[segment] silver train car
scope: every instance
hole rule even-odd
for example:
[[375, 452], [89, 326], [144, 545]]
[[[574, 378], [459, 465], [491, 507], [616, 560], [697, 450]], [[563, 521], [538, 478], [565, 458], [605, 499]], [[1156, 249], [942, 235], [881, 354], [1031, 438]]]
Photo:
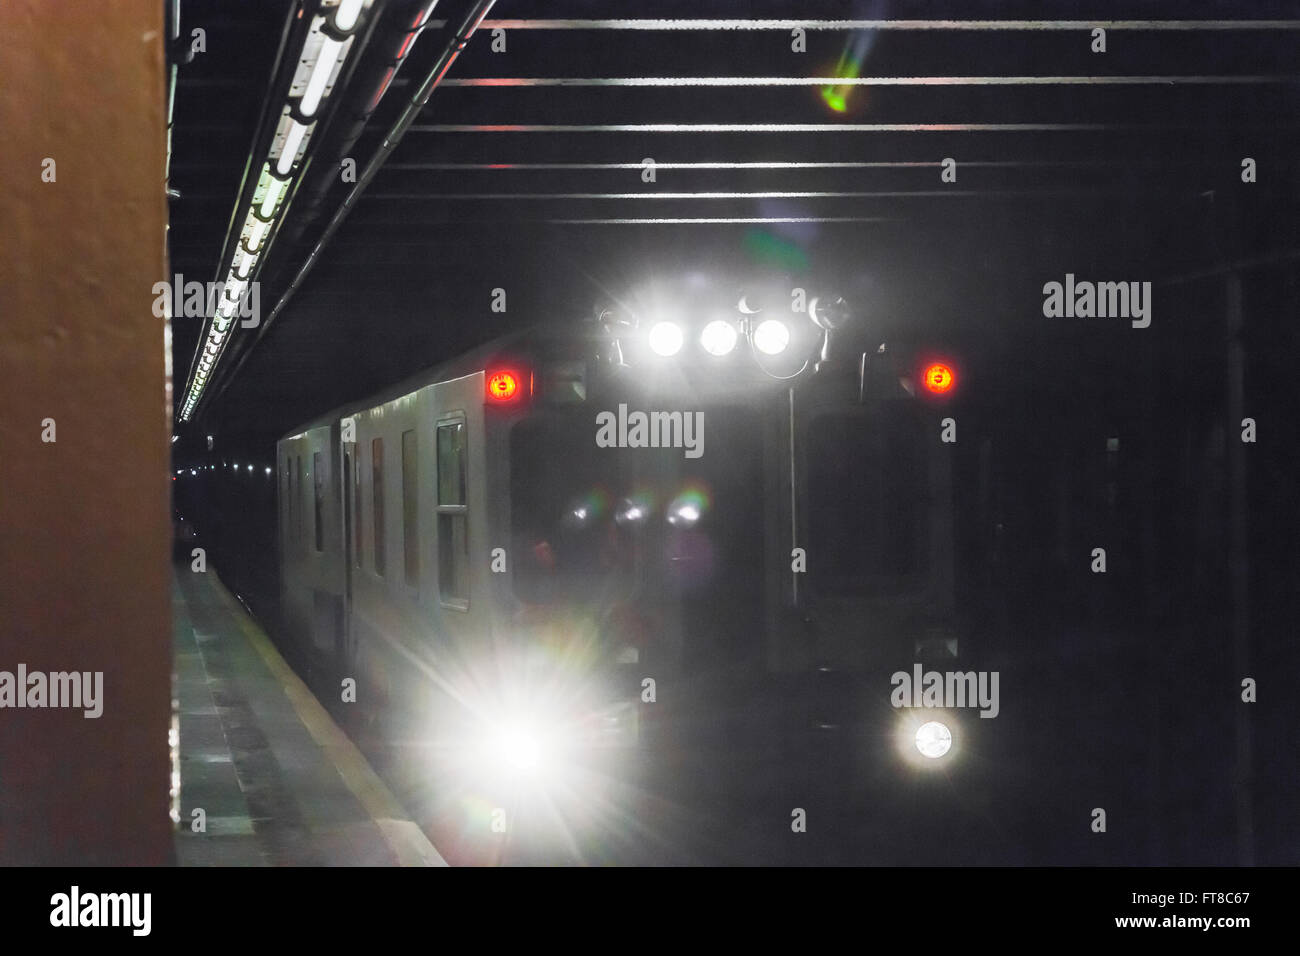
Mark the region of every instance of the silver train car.
[[[902, 774], [953, 766], [972, 721], [941, 714], [939, 740], [918, 736], [925, 713], [889, 707], [890, 675], [958, 649], [953, 602], [951, 474], [940, 421], [954, 369], [920, 353], [830, 347], [831, 328], [794, 313], [765, 328], [755, 317], [644, 322], [606, 312], [594, 325], [527, 332], [490, 345], [303, 425], [277, 443], [281, 618], [295, 652], [388, 746], [407, 795], [459, 818], [460, 830], [519, 824], [521, 787], [550, 788], [548, 812], [591, 821], [617, 794], [652, 778], [694, 787], [707, 778], [764, 777], [764, 760], [792, 767], [791, 752], [811, 753], [802, 735], [858, 734], [868, 752], [853, 755], [866, 780], [883, 764]], [[581, 806], [556, 810], [558, 792]]]

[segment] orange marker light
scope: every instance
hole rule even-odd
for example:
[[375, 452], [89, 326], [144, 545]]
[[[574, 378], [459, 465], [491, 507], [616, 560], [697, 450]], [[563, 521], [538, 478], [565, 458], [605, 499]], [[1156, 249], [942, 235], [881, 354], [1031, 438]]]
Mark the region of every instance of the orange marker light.
[[955, 383], [955, 377], [951, 368], [941, 363], [935, 363], [928, 366], [923, 373], [922, 380], [927, 390], [935, 394], [943, 394], [949, 391]]
[[488, 399], [500, 402], [510, 401], [517, 396], [519, 389], [519, 381], [513, 373], [505, 371], [498, 371], [489, 376], [486, 387]]

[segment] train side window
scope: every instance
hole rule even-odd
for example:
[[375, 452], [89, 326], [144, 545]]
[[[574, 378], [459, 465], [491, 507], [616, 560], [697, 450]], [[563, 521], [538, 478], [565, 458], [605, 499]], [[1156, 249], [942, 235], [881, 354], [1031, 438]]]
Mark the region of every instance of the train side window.
[[466, 422], [462, 419], [439, 422], [436, 433], [437, 469], [437, 508], [438, 574], [440, 601], [453, 607], [467, 607], [469, 584], [468, 511], [466, 499], [467, 475]]
[[418, 466], [416, 432], [412, 429], [402, 433], [402, 474], [403, 538], [405, 581], [409, 587], [418, 587], [419, 581], [418, 495]]
[[344, 524], [343, 531], [343, 563], [346, 569], [356, 546], [354, 532], [354, 526], [350, 517], [350, 491], [353, 473], [352, 466], [352, 452], [345, 450], [342, 457], [342, 468], [340, 474], [344, 485], [341, 491]]
[[321, 452], [314, 452], [312, 460], [312, 467], [314, 502], [313, 514], [314, 526], [314, 547], [317, 552], [322, 552], [324, 548], [323, 536], [324, 524], [323, 518], [324, 490], [324, 475], [322, 465], [322, 456]]
[[286, 552], [291, 554], [295, 552], [294, 525], [294, 506], [293, 497], [294, 491], [293, 456], [289, 455], [286, 460], [286, 487], [285, 510], [285, 534]]
[[382, 576], [386, 573], [386, 554], [383, 483], [383, 438], [374, 438], [371, 444], [372, 457], [373, 551], [374, 568], [376, 573]]
[[291, 540], [291, 504], [292, 500], [291, 489], [291, 456], [285, 455], [284, 462], [279, 512], [281, 533], [281, 548], [283, 554], [288, 554]]
[[295, 552], [302, 550], [300, 497], [302, 477], [301, 456], [295, 456], [293, 472], [291, 480], [291, 511]]
[[355, 566], [359, 569], [363, 567], [363, 529], [362, 506], [361, 471], [362, 445], [358, 444], [355, 449], [353, 460], [354, 473], [353, 478], [354, 504], [353, 512], [354, 530], [353, 537]]

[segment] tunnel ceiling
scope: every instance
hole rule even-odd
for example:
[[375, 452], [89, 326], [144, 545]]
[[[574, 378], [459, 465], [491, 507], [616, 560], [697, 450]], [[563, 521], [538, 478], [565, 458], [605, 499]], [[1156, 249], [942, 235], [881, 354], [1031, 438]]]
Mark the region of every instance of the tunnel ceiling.
[[[1294, 216], [1300, 29], [1251, 30], [1207, 22], [1194, 29], [1107, 29], [1105, 53], [1093, 52], [1089, 29], [949, 29], [807, 30], [805, 52], [794, 52], [791, 29], [615, 29], [617, 17], [791, 18], [876, 20], [1078, 18], [1077, 4], [999, 3], [665, 2], [648, 14], [616, 0], [500, 0], [299, 288], [226, 387], [210, 397], [198, 421], [205, 431], [268, 437], [504, 332], [534, 322], [576, 321], [602, 296], [659, 273], [773, 267], [846, 289], [868, 288], [893, 310], [950, 315], [990, 326], [1010, 289], [1095, 268], [1106, 279], [1157, 279], [1297, 247]], [[181, 33], [203, 27], [207, 49], [181, 68], [175, 107], [170, 242], [172, 272], [213, 281], [291, 2], [184, 0]], [[469, 4], [444, 0], [351, 151], [364, 166], [411, 90], [428, 72]], [[297, 240], [277, 244], [262, 279], [262, 314], [269, 314], [348, 188], [329, 189]], [[890, 80], [826, 92], [822, 85], [724, 83], [715, 78], [829, 77], [853, 74]], [[200, 329], [196, 319], [174, 320], [176, 377], [183, 384]], [[1187, 1], [1175, 11], [1182, 18], [1241, 20], [1240, 5]], [[1100, 20], [1153, 16], [1150, 5], [1091, 3], [1087, 14]], [[1286, 18], [1287, 4], [1253, 4], [1251, 18]], [[1241, 184], [1242, 157], [1256, 160], [1259, 182]], [[956, 183], [942, 182], [940, 161], [956, 159]], [[492, 312], [492, 290], [507, 290], [507, 312]], [[492, 30], [504, 27], [505, 51], [494, 53]], [[656, 161], [654, 182], [643, 181], [646, 158]]]

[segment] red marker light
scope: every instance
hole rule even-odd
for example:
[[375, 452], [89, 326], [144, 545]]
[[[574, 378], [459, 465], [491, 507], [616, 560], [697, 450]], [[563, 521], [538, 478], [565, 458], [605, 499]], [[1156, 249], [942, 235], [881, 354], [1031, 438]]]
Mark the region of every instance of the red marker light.
[[488, 377], [486, 385], [487, 396], [489, 400], [497, 402], [509, 402], [518, 396], [520, 385], [519, 380], [514, 373], [507, 371], [497, 371]]
[[926, 389], [934, 394], [944, 394], [951, 390], [955, 382], [955, 377], [951, 367], [941, 363], [935, 363], [926, 367], [923, 373], [922, 380]]

